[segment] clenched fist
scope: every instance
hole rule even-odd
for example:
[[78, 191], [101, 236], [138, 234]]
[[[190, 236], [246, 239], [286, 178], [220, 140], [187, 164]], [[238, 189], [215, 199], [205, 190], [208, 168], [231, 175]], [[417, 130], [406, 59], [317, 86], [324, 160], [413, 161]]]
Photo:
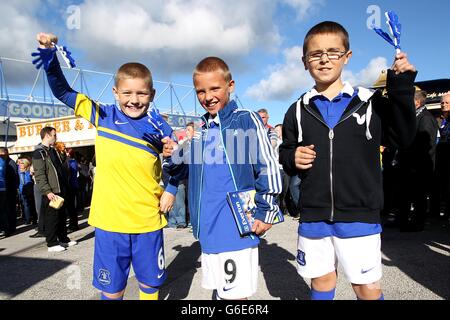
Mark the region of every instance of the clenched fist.
[[307, 146], [302, 146], [297, 148], [295, 154], [295, 164], [297, 168], [303, 170], [311, 168], [314, 161], [316, 157], [316, 152], [312, 149], [314, 149], [314, 145], [311, 145]]
[[44, 33], [42, 32], [37, 34], [36, 38], [39, 43], [39, 47], [43, 49], [45, 48], [49, 48], [53, 47], [53, 44], [57, 44], [58, 40], [57, 36], [53, 34], [49, 33]]

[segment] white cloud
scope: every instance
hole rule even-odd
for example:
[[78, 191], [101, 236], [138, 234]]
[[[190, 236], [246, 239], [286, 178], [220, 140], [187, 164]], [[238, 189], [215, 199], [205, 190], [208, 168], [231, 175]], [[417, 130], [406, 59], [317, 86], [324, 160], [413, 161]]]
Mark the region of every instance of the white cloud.
[[36, 33], [41, 29], [41, 25], [36, 18], [33, 17], [33, 11], [37, 9], [42, 2], [35, 0], [33, 1], [24, 1], [2, 2], [0, 14], [0, 19], [1, 23], [0, 28], [0, 50], [1, 56], [21, 59], [26, 58], [28, 59], [31, 52], [36, 46], [34, 41]]
[[280, 64], [270, 67], [270, 74], [267, 78], [252, 86], [247, 90], [246, 95], [258, 101], [280, 100], [281, 101], [290, 99], [295, 92], [301, 93], [304, 89], [311, 87], [313, 83], [309, 74], [304, 68], [301, 58], [303, 53], [301, 45], [284, 50], [285, 64]]
[[352, 71], [344, 70], [342, 77], [344, 81], [348, 81], [354, 86], [360, 85], [363, 86], [369, 86], [373, 85], [380, 75], [381, 71], [388, 68], [387, 63], [387, 59], [383, 57], [377, 57], [372, 59], [366, 67], [357, 73], [353, 73]]
[[[259, 50], [277, 52], [282, 44], [282, 37], [275, 22], [276, 15], [281, 7], [286, 6], [300, 17], [311, 12], [314, 3], [320, 3], [324, 0], [248, 0], [244, 1], [196, 0], [85, 0], [78, 3], [81, 21], [80, 29], [67, 30], [64, 20], [67, 16], [66, 7], [70, 4], [67, 0], [61, 3], [55, 0], [19, 0], [2, 3], [0, 14], [0, 55], [31, 61], [30, 53], [36, 49], [35, 34], [40, 31], [50, 31], [56, 33], [63, 43], [73, 50], [80, 49], [86, 54], [75, 56], [79, 66], [90, 64], [96, 69], [112, 71], [124, 62], [139, 61], [149, 66], [155, 74], [166, 79], [172, 74], [191, 72], [195, 64], [205, 56], [216, 55], [225, 59], [230, 65], [244, 71], [253, 67], [245, 58]], [[17, 73], [11, 76], [17, 83], [32, 79], [29, 71]]]
[[[314, 84], [309, 72], [305, 70], [301, 61], [302, 51], [302, 47], [298, 46], [284, 50], [285, 63], [269, 67], [270, 74], [264, 79], [247, 89], [246, 95], [258, 101], [273, 101], [277, 100], [282, 101], [292, 99], [294, 94], [302, 92], [311, 88]], [[342, 76], [344, 81], [348, 81], [354, 86], [358, 85], [369, 86], [373, 84], [379, 76], [382, 70], [387, 68], [387, 60], [382, 57], [378, 57], [371, 60], [367, 67], [356, 73], [344, 69]]]
[[[2, 2], [0, 13], [0, 56], [7, 58], [21, 59], [28, 61], [32, 60], [30, 55], [36, 48], [35, 34], [42, 29], [42, 24], [34, 17], [34, 13], [42, 4], [40, 0], [23, 1], [18, 1]], [[29, 84], [33, 79], [29, 75], [36, 72], [33, 66], [6, 60], [2, 64], [4, 73], [8, 87], [18, 85]]]
[[152, 68], [156, 68], [163, 72], [192, 70], [195, 62], [206, 55], [218, 55], [230, 60], [244, 56], [256, 47], [263, 47], [267, 49], [278, 48], [281, 43], [281, 37], [271, 19], [277, 4], [269, 0], [249, 0], [232, 3], [219, 0], [170, 0], [166, 1], [156, 0], [152, 1], [86, 0], [81, 6], [81, 28], [72, 34], [75, 42], [86, 50], [87, 58], [98, 66], [109, 67], [128, 60], [147, 60]]

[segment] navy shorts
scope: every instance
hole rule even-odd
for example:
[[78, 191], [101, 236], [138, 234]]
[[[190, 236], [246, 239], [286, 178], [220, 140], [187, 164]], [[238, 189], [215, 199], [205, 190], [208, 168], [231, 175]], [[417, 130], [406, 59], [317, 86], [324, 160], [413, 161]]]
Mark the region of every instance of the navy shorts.
[[129, 234], [105, 231], [96, 227], [95, 232], [95, 240], [93, 280], [93, 286], [104, 292], [113, 294], [124, 290], [126, 286], [131, 264], [136, 275], [138, 282], [150, 287], [158, 287], [162, 285], [166, 278], [164, 255], [163, 234], [163, 229], [152, 232], [139, 234]]

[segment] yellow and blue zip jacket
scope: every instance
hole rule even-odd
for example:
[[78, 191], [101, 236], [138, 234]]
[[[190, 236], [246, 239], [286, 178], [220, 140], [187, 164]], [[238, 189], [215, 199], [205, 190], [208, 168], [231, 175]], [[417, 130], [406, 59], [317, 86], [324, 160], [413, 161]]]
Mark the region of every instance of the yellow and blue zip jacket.
[[[83, 117], [95, 126], [97, 130], [95, 149], [97, 165], [91, 208], [88, 223], [93, 226], [107, 231], [133, 234], [151, 232], [162, 228], [168, 223], [159, 210], [159, 201], [164, 189], [160, 185], [162, 169], [159, 155], [162, 151], [161, 132], [153, 126], [155, 121], [149, 113], [140, 118], [131, 118], [126, 115], [115, 105], [102, 105], [92, 100], [87, 96], [73, 90], [67, 82], [55, 56], [51, 60], [46, 71], [49, 84], [55, 97], [75, 110], [75, 115]], [[175, 195], [177, 186], [176, 181], [173, 185], [169, 183], [165, 190]], [[165, 128], [171, 131], [170, 126], [164, 122]]]

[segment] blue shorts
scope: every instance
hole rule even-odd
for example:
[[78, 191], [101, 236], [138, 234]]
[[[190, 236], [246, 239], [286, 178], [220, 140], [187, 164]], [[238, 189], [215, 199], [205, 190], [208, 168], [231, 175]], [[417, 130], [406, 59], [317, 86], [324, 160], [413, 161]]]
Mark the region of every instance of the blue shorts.
[[130, 234], [110, 232], [97, 228], [95, 230], [95, 242], [93, 276], [93, 286], [104, 292], [113, 294], [124, 290], [126, 286], [131, 264], [136, 275], [137, 280], [146, 286], [157, 287], [161, 286], [167, 277], [165, 270], [163, 236], [163, 229], [152, 232], [139, 234]]

